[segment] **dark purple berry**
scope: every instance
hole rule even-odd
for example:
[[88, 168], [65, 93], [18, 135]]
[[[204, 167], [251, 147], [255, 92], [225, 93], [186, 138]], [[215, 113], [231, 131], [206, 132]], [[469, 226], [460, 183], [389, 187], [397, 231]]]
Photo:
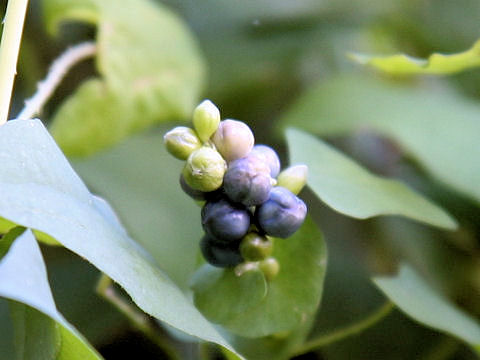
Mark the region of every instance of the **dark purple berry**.
[[250, 222], [251, 214], [248, 209], [241, 205], [232, 203], [224, 198], [218, 200], [207, 202], [202, 209], [201, 218], [202, 216], [202, 226], [206, 233], [217, 241], [227, 243], [239, 240], [246, 235], [250, 226]]
[[214, 241], [216, 240], [206, 234], [202, 239], [200, 243], [201, 252], [203, 256], [207, 262], [214, 266], [221, 267], [233, 267], [244, 261], [242, 257], [239, 250], [239, 241], [235, 241], [230, 243], [225, 243]]
[[232, 201], [241, 203], [247, 206], [253, 206], [261, 204], [267, 200], [272, 186], [271, 184], [270, 169], [266, 163], [257, 157], [252, 156], [248, 156], [231, 162], [224, 177], [223, 187], [226, 194]]
[[282, 187], [274, 187], [271, 191], [268, 200], [263, 204], [256, 208], [255, 219], [258, 226], [268, 235], [283, 238], [287, 238], [297, 231], [302, 224], [306, 216], [307, 210], [305, 203], [303, 201], [288, 190]]

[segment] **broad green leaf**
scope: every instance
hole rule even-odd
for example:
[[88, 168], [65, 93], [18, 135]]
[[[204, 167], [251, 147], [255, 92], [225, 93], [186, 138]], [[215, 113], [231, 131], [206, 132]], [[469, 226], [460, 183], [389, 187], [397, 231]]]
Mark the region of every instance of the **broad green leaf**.
[[[118, 0], [97, 0], [101, 15], [97, 38], [99, 50], [97, 66], [109, 87], [118, 94], [134, 100], [137, 108], [158, 122], [163, 120], [184, 119], [190, 117], [203, 85], [204, 75], [204, 64], [192, 35], [182, 21], [172, 12], [161, 4], [145, 0], [122, 0], [122, 6], [118, 6]], [[140, 115], [136, 122], [140, 126], [144, 120]], [[141, 21], [132, 21], [132, 19], [141, 19]]]
[[0, 261], [7, 253], [15, 239], [25, 231], [25, 228], [21, 227], [14, 227], [7, 233], [2, 237], [0, 239]]
[[[220, 272], [212, 279], [201, 279], [208, 273], [211, 277], [212, 273], [207, 271], [198, 275], [194, 290], [194, 301], [198, 308], [209, 318], [236, 334], [246, 337], [259, 337], [281, 332], [291, 331], [308, 321], [314, 314], [320, 303], [326, 266], [326, 250], [323, 238], [318, 229], [311, 219], [307, 218], [305, 223], [298, 232], [288, 239], [275, 239], [273, 255], [280, 264], [280, 271], [277, 277], [267, 284], [267, 295], [258, 299], [263, 289], [260, 284], [250, 290], [252, 298], [256, 301], [249, 300], [243, 312], [242, 304], [237, 304], [238, 291], [235, 286], [241, 287], [245, 285], [241, 277], [235, 277], [230, 270], [223, 270], [227, 273], [219, 277]], [[223, 299], [224, 303], [221, 307], [218, 299]], [[229, 312], [229, 307], [239, 311]], [[208, 283], [205, 287], [200, 281]]]
[[308, 184], [319, 198], [335, 210], [349, 216], [362, 219], [380, 215], [399, 215], [429, 224], [449, 229], [454, 229], [457, 223], [446, 212], [403, 184], [394, 180], [382, 178], [372, 174], [341, 153], [312, 135], [293, 129], [288, 129], [287, 134], [291, 163], [304, 163], [309, 167]]
[[224, 269], [205, 264], [195, 273], [192, 279], [192, 288], [195, 294], [195, 304], [210, 321], [221, 324], [226, 323], [233, 317], [242, 316], [260, 303], [265, 297], [268, 291], [268, 287], [264, 276], [262, 272], [258, 270], [254, 270], [248, 271], [241, 276], [237, 276], [232, 268]]
[[55, 320], [47, 316], [35, 309], [21, 303], [10, 301], [10, 307], [12, 320], [14, 325], [15, 347], [17, 355], [17, 359], [22, 360], [45, 360], [58, 359], [57, 353], [58, 353], [62, 339], [60, 333], [57, 328]]
[[31, 231], [27, 230], [17, 237], [7, 254], [0, 263], [0, 296], [19, 303], [12, 303], [12, 317], [15, 330], [15, 343], [19, 359], [74, 360], [101, 359], [97, 353], [85, 340], [63, 317], [57, 310], [50, 290], [45, 265], [37, 243]]
[[[309, 321], [298, 328], [292, 331], [259, 338], [249, 338], [238, 336], [231, 334], [228, 338], [229, 340], [240, 353], [246, 358], [250, 360], [269, 360], [273, 359], [278, 360], [284, 360], [291, 359], [293, 354], [298, 346], [304, 342], [311, 328], [311, 324], [315, 318], [312, 317]], [[223, 352], [228, 360], [237, 360], [236, 355], [223, 348]]]
[[132, 131], [132, 127], [139, 117], [144, 119], [143, 113], [136, 111], [132, 103], [128, 102], [128, 98], [123, 100], [109, 89], [105, 83], [97, 79], [91, 79], [83, 83], [76, 91], [75, 95], [70, 97], [61, 105], [51, 126], [50, 130], [59, 145], [65, 153], [75, 155], [81, 154], [86, 155], [94, 153], [99, 149], [111, 146], [127, 136]]
[[93, 24], [97, 23], [98, 19], [98, 12], [95, 4], [97, 0], [59, 0], [51, 1], [47, 0], [42, 2], [45, 19], [45, 23], [50, 34], [56, 35], [62, 22], [69, 20], [77, 21], [81, 21]]
[[10, 360], [15, 359], [16, 353], [14, 345], [14, 332], [9, 306], [9, 301], [0, 297], [0, 350], [1, 348], [0, 356], [0, 360]]
[[480, 324], [474, 320], [466, 313], [444, 298], [434, 290], [411, 268], [407, 265], [402, 265], [397, 276], [389, 277], [374, 277], [373, 281], [402, 311], [413, 319], [431, 328], [447, 333], [464, 341], [473, 347], [476, 351], [480, 353]]
[[60, 108], [54, 116], [51, 132], [68, 155], [88, 155], [115, 144], [130, 134], [137, 132], [159, 122], [171, 120], [186, 120], [191, 114], [197, 102], [204, 80], [204, 63], [193, 37], [182, 21], [173, 13], [161, 4], [146, 0], [124, 0], [121, 7], [116, 0], [90, 0], [86, 5], [77, 1], [47, 0], [45, 11], [48, 26], [54, 28], [63, 20], [94, 20], [97, 24], [97, 48], [96, 65], [102, 79], [90, 80], [78, 89]]
[[0, 127], [0, 161], [5, 170], [0, 173], [0, 216], [24, 226], [39, 230], [52, 236], [70, 250], [86, 259], [122, 286], [136, 304], [147, 313], [189, 334], [208, 341], [214, 342], [231, 349], [231, 347], [210, 323], [202, 316], [173, 282], [155, 265], [146, 252], [121, 229], [106, 207], [93, 197], [80, 179], [73, 170], [42, 124], [39, 120], [13, 120]]
[[89, 186], [102, 196], [108, 199], [119, 215], [132, 237], [144, 247], [162, 267], [172, 280], [183, 289], [187, 289], [189, 279], [196, 267], [196, 258], [202, 233], [199, 207], [179, 187], [179, 177], [183, 163], [170, 155], [165, 149], [162, 137], [166, 127], [154, 134], [146, 133], [134, 136], [110, 150], [89, 158], [75, 161], [74, 167]]
[[319, 84], [303, 95], [284, 116], [283, 122], [322, 135], [341, 134], [361, 130], [373, 130], [394, 140], [408, 154], [417, 160], [433, 176], [447, 185], [480, 202], [480, 146], [478, 146], [478, 135], [480, 131], [480, 106], [464, 99], [452, 92], [438, 91], [407, 87], [358, 75], [345, 75]]
[[430, 55], [428, 59], [420, 59], [401, 54], [390, 56], [372, 56], [354, 53], [349, 55], [351, 59], [363, 65], [367, 65], [392, 75], [417, 74], [453, 74], [471, 68], [480, 66], [480, 41], [478, 41], [469, 49], [460, 53], [447, 55], [436, 53]]

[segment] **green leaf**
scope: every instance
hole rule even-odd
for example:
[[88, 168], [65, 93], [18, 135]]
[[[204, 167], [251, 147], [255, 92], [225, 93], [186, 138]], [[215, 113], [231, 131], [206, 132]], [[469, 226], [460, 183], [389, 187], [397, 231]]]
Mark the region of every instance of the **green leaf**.
[[24, 226], [39, 230], [55, 238], [67, 248], [89, 261], [123, 287], [137, 305], [146, 312], [180, 330], [204, 340], [214, 342], [231, 349], [231, 347], [210, 323], [200, 314], [179, 289], [154, 263], [146, 252], [129, 237], [105, 204], [93, 197], [69, 164], [39, 120], [13, 120], [0, 127], [0, 161], [5, 171], [0, 172], [0, 216]]
[[404, 313], [413, 319], [427, 326], [458, 338], [464, 341], [470, 345], [480, 353], [480, 324], [472, 319], [469, 315], [444, 298], [435, 291], [407, 265], [402, 265], [397, 275], [393, 277], [374, 277], [373, 281]]
[[60, 360], [101, 359], [101, 357], [63, 317], [56, 309], [48, 281], [45, 265], [37, 243], [31, 231], [29, 230], [16, 238], [9, 251], [0, 263], [0, 296], [23, 304], [12, 303], [12, 317], [15, 329], [15, 342], [19, 359], [55, 359]]
[[21, 235], [25, 230], [25, 228], [16, 226], [18, 227], [13, 228], [7, 233], [2, 237], [0, 239], [0, 261], [7, 253], [10, 248], [10, 247], [17, 237]]
[[109, 89], [104, 82], [97, 79], [91, 79], [83, 83], [77, 90], [74, 96], [69, 97], [60, 107], [50, 128], [51, 132], [58, 144], [66, 154], [75, 155], [89, 155], [103, 148], [111, 146], [123, 139], [132, 131], [132, 126], [139, 118], [144, 120], [143, 114], [136, 111], [129, 100], [123, 100]]
[[283, 117], [283, 122], [322, 135], [333, 135], [368, 129], [376, 131], [392, 139], [410, 155], [416, 159], [434, 177], [460, 192], [480, 202], [480, 148], [478, 144], [478, 135], [480, 131], [480, 106], [464, 99], [452, 92], [428, 90], [403, 86], [358, 75], [347, 75], [323, 82], [304, 94]]
[[446, 212], [400, 182], [375, 176], [335, 149], [313, 136], [298, 130], [288, 129], [287, 134], [291, 163], [304, 163], [309, 167], [308, 184], [319, 198], [335, 210], [352, 217], [363, 219], [380, 215], [399, 215], [429, 224], [453, 230], [456, 226], [456, 222]]
[[205, 264], [195, 273], [192, 279], [192, 288], [195, 294], [195, 304], [210, 321], [221, 324], [226, 323], [233, 317], [242, 316], [253, 307], [258, 305], [264, 299], [267, 294], [267, 284], [263, 273], [257, 269], [248, 271], [241, 276], [237, 276], [232, 268], [228, 269], [223, 269]]
[[89, 186], [102, 196], [108, 199], [119, 215], [132, 237], [142, 245], [162, 267], [172, 280], [183, 289], [187, 289], [189, 280], [196, 267], [196, 258], [202, 233], [199, 207], [179, 187], [179, 177], [183, 164], [165, 151], [162, 136], [166, 128], [162, 127], [159, 132], [136, 135], [110, 150], [89, 158], [74, 161], [74, 167]]
[[427, 60], [415, 58], [402, 54], [390, 56], [372, 56], [352, 53], [349, 57], [360, 64], [370, 66], [389, 74], [395, 75], [416, 74], [453, 74], [471, 68], [480, 66], [480, 41], [478, 41], [469, 49], [461, 53], [446, 55], [437, 53], [431, 54]]
[[68, 20], [79, 21], [95, 24], [98, 20], [98, 12], [95, 4], [97, 0], [57, 0], [51, 1], [47, 0], [42, 2], [44, 14], [45, 22], [48, 32], [53, 35], [57, 35], [61, 23]]
[[17, 359], [22, 360], [34, 360], [41, 359], [43, 360], [58, 359], [57, 355], [62, 341], [60, 333], [56, 326], [56, 322], [36, 309], [14, 301], [10, 301], [9, 305], [10, 307], [12, 320], [14, 325], [15, 347], [17, 355]]
[[89, 80], [67, 99], [54, 116], [51, 132], [68, 155], [83, 156], [99, 151], [120, 141], [130, 134], [137, 132], [154, 124], [169, 120], [185, 120], [190, 117], [197, 102], [204, 83], [204, 62], [192, 35], [181, 20], [172, 12], [160, 4], [145, 0], [124, 0], [121, 7], [116, 0], [92, 0], [86, 5], [77, 1], [47, 0], [46, 15], [49, 27], [56, 27], [61, 20], [85, 20], [82, 14], [94, 12], [98, 28], [97, 37], [97, 50], [96, 64], [102, 79]]
[[[97, 65], [108, 86], [118, 94], [127, 98], [131, 97], [135, 100], [137, 108], [150, 115], [158, 122], [163, 120], [184, 119], [190, 117], [198, 101], [198, 97], [203, 85], [204, 77], [204, 63], [192, 35], [183, 22], [172, 12], [161, 4], [145, 0], [122, 0], [122, 6], [118, 6], [118, 0], [97, 0], [101, 15], [97, 37], [99, 50]], [[132, 19], [141, 19], [141, 21], [132, 21]], [[140, 124], [143, 119], [137, 119]]]
[[[320, 304], [326, 267], [326, 250], [323, 237], [311, 219], [307, 218], [306, 222], [297, 233], [288, 239], [275, 239], [275, 243], [273, 255], [280, 264], [280, 271], [277, 277], [268, 284], [266, 296], [260, 297], [264, 288], [259, 284], [251, 288], [248, 294], [242, 294], [242, 299], [252, 297], [244, 304], [238, 304], [238, 288], [243, 287], [252, 279], [245, 280], [232, 274], [231, 270], [222, 270], [226, 273], [221, 276], [221, 270], [211, 279], [201, 277], [212, 275], [211, 271], [201, 270], [203, 274], [198, 274], [194, 288], [194, 301], [198, 308], [209, 318], [236, 334], [246, 337], [259, 337], [281, 332], [291, 331], [308, 321]], [[223, 299], [222, 306], [219, 299]]]

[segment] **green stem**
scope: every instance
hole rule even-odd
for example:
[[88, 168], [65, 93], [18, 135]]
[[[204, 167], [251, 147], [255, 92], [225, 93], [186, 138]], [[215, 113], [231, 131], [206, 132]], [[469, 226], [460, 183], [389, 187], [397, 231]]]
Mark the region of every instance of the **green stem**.
[[19, 51], [28, 0], [9, 0], [8, 3], [4, 22], [4, 26], [0, 46], [0, 125], [4, 124], [7, 120], [9, 111], [11, 98]]
[[394, 307], [394, 303], [387, 301], [386, 303], [365, 318], [355, 323], [321, 336], [315, 339], [308, 341], [301, 345], [294, 351], [293, 356], [301, 355], [317, 349], [334, 342], [339, 341], [359, 333], [370, 327], [388, 315]]
[[115, 290], [113, 282], [106, 274], [102, 274], [97, 284], [96, 292], [99, 294], [117, 308], [120, 312], [124, 314], [136, 328], [142, 332], [168, 356], [168, 359], [175, 360], [181, 360], [175, 349], [166, 341], [153, 324], [149, 316], [138, 310], [135, 306], [120, 296]]

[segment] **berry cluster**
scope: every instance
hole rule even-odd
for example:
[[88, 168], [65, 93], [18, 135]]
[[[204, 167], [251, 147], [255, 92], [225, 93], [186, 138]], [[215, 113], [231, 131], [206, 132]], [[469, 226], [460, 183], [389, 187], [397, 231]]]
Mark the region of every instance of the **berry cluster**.
[[292, 166], [280, 172], [280, 161], [275, 151], [266, 145], [254, 145], [254, 137], [250, 128], [243, 122], [227, 119], [220, 122], [220, 111], [211, 101], [205, 100], [195, 110], [193, 116], [193, 129], [186, 127], [177, 127], [165, 134], [164, 139], [167, 150], [174, 156], [187, 161], [180, 176], [180, 184], [185, 193], [194, 199], [202, 202], [201, 220], [205, 234], [200, 243], [200, 249], [206, 261], [215, 266], [222, 267], [236, 267], [239, 273], [252, 267], [262, 270], [268, 280], [274, 279], [279, 270], [279, 263], [271, 255], [273, 248], [273, 237], [288, 238], [300, 227], [305, 218], [307, 210], [305, 203], [296, 196], [306, 183], [307, 167], [303, 165]]

